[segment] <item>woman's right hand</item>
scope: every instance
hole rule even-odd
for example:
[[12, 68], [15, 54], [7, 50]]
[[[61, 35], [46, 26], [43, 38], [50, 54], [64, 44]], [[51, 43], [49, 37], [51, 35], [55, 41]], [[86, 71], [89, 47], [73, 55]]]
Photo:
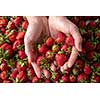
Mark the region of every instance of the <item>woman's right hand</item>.
[[35, 61], [36, 59], [37, 54], [36, 56], [36, 51], [34, 51], [34, 45], [38, 40], [39, 36], [40, 38], [41, 33], [45, 33], [43, 34], [48, 33], [49, 34], [48, 22], [46, 17], [34, 16], [27, 16], [27, 19], [29, 24], [24, 38], [25, 48], [25, 52], [28, 57], [29, 62], [31, 63], [38, 78], [39, 77], [40, 79], [41, 75], [41, 70], [39, 66], [38, 67]]

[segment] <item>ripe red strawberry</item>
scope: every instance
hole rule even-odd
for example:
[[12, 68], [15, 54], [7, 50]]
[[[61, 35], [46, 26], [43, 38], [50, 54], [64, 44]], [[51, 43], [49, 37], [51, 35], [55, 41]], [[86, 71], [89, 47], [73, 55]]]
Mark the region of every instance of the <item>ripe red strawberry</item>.
[[16, 39], [23, 39], [25, 34], [25, 32], [18, 32], [17, 37], [16, 35]]
[[38, 56], [40, 57], [37, 57], [37, 62], [36, 60], [37, 65], [40, 65], [44, 63], [42, 62], [46, 59], [42, 56]]
[[84, 61], [80, 59], [77, 59], [75, 63], [75, 67], [80, 68], [78, 69], [83, 69], [84, 65]]
[[22, 59], [26, 58], [26, 55], [24, 50], [19, 50], [18, 52], [18, 56], [21, 60]]
[[13, 30], [11, 29], [16, 29], [16, 27], [14, 23], [15, 22], [9, 21], [7, 27], [8, 29]]
[[20, 49], [23, 44], [23, 41], [21, 40], [16, 40], [13, 44], [13, 50], [17, 51], [15, 50]]
[[5, 43], [1, 45], [0, 48], [4, 49], [5, 50], [11, 49], [12, 48], [10, 44], [6, 43]]
[[16, 67], [18, 71], [18, 72], [23, 71], [25, 71], [27, 67], [26, 64], [28, 62], [21, 60], [17, 62], [16, 63]]
[[22, 24], [22, 28], [25, 30], [27, 30], [28, 25], [28, 21], [26, 19]]
[[48, 80], [51, 76], [50, 72], [46, 69], [45, 69], [42, 70], [44, 75]]
[[45, 79], [45, 83], [51, 83], [51, 81], [49, 79]]
[[52, 50], [48, 50], [45, 55], [47, 59], [52, 60], [53, 60], [54, 54]]
[[100, 81], [100, 77], [98, 75], [94, 74], [93, 76], [92, 74], [91, 82], [94, 83], [99, 83]]
[[35, 76], [35, 73], [33, 69], [32, 68], [28, 68], [27, 71], [28, 78], [31, 79]]
[[63, 54], [56, 54], [55, 57], [55, 59], [59, 68], [60, 67], [67, 61], [67, 58], [68, 60], [67, 56], [66, 56]]
[[53, 45], [54, 41], [55, 40], [51, 37], [50, 37], [46, 40], [46, 44], [49, 48], [50, 47]]
[[77, 82], [76, 81], [76, 76], [75, 76], [71, 74], [70, 76], [69, 74], [69, 79], [71, 83]]
[[0, 27], [5, 27], [7, 25], [8, 21], [7, 19], [0, 19]]
[[85, 74], [90, 75], [92, 71], [91, 67], [89, 66], [85, 66], [84, 69], [83, 69]]
[[10, 41], [13, 42], [16, 40], [17, 32], [15, 30], [11, 30], [9, 34], [7, 36]]
[[68, 47], [67, 43], [66, 45], [65, 43], [63, 46], [62, 44], [61, 51], [62, 49], [65, 53], [67, 51]]
[[57, 82], [60, 78], [60, 76], [58, 72], [54, 72], [53, 71], [52, 76], [51, 78], [53, 82]]
[[96, 62], [92, 64], [94, 65], [93, 66], [96, 68], [100, 68], [100, 63]]
[[38, 45], [38, 52], [41, 54], [45, 54], [46, 53], [48, 49], [46, 45], [42, 44], [40, 45]]
[[60, 46], [56, 44], [55, 43], [52, 47], [52, 51], [54, 52], [58, 52], [60, 50]]
[[14, 69], [10, 75], [10, 78], [15, 79], [18, 73], [18, 70], [16, 69]]
[[32, 83], [38, 83], [40, 79], [36, 76], [34, 76], [32, 80]]
[[86, 22], [84, 20], [80, 20], [79, 23], [79, 27], [84, 28], [86, 27]]
[[65, 83], [68, 82], [69, 82], [69, 77], [67, 75], [63, 75], [61, 78], [61, 82]]
[[2, 82], [4, 83], [11, 83], [11, 80], [7, 79]]
[[57, 37], [55, 41], [57, 43], [64, 43], [65, 41], [66, 36], [61, 32], [60, 31], [57, 35]]
[[22, 20], [22, 16], [17, 16], [13, 21], [16, 26], [19, 26]]
[[8, 77], [8, 72], [6, 71], [2, 71], [0, 74], [0, 78], [3, 80], [7, 79]]
[[0, 66], [0, 70], [3, 71], [7, 71], [8, 67], [6, 62], [4, 61], [3, 61]]
[[80, 73], [82, 74], [79, 74], [77, 78], [77, 82], [79, 82], [83, 83], [88, 82], [88, 76], [84, 73]]
[[89, 26], [93, 28], [96, 27], [96, 22], [94, 21], [90, 21]]
[[50, 67], [51, 71], [56, 72], [57, 68], [57, 67], [52, 63]]
[[65, 42], [67, 45], [74, 46], [74, 40], [72, 36], [68, 36], [68, 38], [67, 36]]
[[1, 30], [3, 34], [7, 31], [6, 30], [3, 26], [0, 30]]

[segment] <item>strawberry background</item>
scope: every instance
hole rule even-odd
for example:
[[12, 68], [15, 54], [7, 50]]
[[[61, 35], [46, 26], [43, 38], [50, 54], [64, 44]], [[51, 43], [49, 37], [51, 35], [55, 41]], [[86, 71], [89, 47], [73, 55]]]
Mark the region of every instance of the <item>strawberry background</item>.
[[[83, 40], [83, 45], [82, 43], [83, 50], [84, 51], [80, 52], [76, 61], [72, 68], [68, 68], [65, 72], [62, 73], [60, 70], [58, 65], [59, 65], [62, 63], [56, 64], [58, 59], [54, 62], [53, 63], [51, 67], [52, 58], [53, 59], [55, 59], [59, 57], [59, 59], [60, 59], [59, 55], [64, 54], [65, 54], [66, 45], [64, 45], [63, 41], [65, 39], [62, 34], [63, 40], [61, 40], [59, 38], [56, 40], [54, 40], [57, 44], [62, 43], [59, 45], [57, 45], [53, 43], [49, 44], [48, 41], [54, 41], [51, 39], [50, 38], [47, 42], [46, 40], [46, 45], [49, 46], [53, 45], [53, 51], [54, 49], [56, 54], [58, 54], [56, 58], [53, 58], [53, 54], [51, 54], [55, 52], [50, 51], [51, 50], [51, 46], [50, 49], [48, 53], [46, 49], [42, 51], [40, 48], [38, 51], [40, 53], [41, 57], [39, 57], [37, 62], [37, 64], [38, 62], [40, 67], [40, 62], [42, 58], [42, 60], [41, 65], [44, 70], [44, 74], [41, 79], [37, 77], [32, 66], [28, 61], [27, 57], [24, 50], [24, 43], [23, 39], [28, 26], [28, 22], [26, 18], [23, 16], [1, 16], [0, 19], [0, 82], [3, 83], [38, 83], [74, 83], [72, 82], [79, 83], [99, 83], [100, 81], [100, 17], [96, 16], [70, 16], [66, 17], [68, 18], [74, 23], [77, 25], [82, 36]], [[45, 45], [43, 45], [41, 43], [37, 46], [39, 47], [42, 45], [42, 47], [45, 47]], [[47, 60], [42, 57], [46, 56]], [[58, 67], [56, 68], [55, 69], [55, 64]], [[48, 60], [49, 59], [50, 59], [50, 62], [48, 62]], [[44, 53], [42, 56], [41, 53]], [[72, 49], [68, 49], [69, 51]], [[66, 58], [66, 57], [62, 55], [62, 56]]]

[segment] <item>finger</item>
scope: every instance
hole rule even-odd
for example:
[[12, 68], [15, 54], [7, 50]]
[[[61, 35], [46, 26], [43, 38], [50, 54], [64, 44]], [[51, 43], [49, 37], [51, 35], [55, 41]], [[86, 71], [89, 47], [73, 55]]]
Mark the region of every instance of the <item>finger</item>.
[[37, 76], [39, 78], [41, 78], [41, 71], [40, 66], [39, 68], [35, 62], [33, 62], [31, 63]]
[[66, 68], [69, 67], [69, 68], [72, 67], [72, 66], [75, 62], [77, 58], [78, 54], [78, 52], [76, 48], [74, 46], [72, 49], [72, 52], [68, 60]]
[[75, 41], [75, 46], [78, 51], [82, 51], [82, 38], [79, 32], [78, 31], [78, 30], [75, 26], [71, 31], [71, 35], [72, 35]]

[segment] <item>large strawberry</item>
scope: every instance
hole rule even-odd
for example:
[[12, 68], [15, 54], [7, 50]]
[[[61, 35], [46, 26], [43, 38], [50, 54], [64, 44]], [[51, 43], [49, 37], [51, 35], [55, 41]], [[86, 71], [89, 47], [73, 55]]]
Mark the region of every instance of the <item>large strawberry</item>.
[[63, 65], [68, 59], [69, 58], [65, 55], [59, 52], [59, 53], [55, 55], [55, 59], [57, 63], [57, 64], [59, 67], [63, 66]]
[[46, 44], [49, 48], [50, 47], [53, 45], [54, 41], [55, 40], [51, 37], [50, 37], [46, 40]]
[[59, 44], [60, 43], [64, 43], [65, 42], [65, 38], [66, 36], [61, 32], [60, 31], [57, 35], [57, 37], [55, 41], [55, 42]]

